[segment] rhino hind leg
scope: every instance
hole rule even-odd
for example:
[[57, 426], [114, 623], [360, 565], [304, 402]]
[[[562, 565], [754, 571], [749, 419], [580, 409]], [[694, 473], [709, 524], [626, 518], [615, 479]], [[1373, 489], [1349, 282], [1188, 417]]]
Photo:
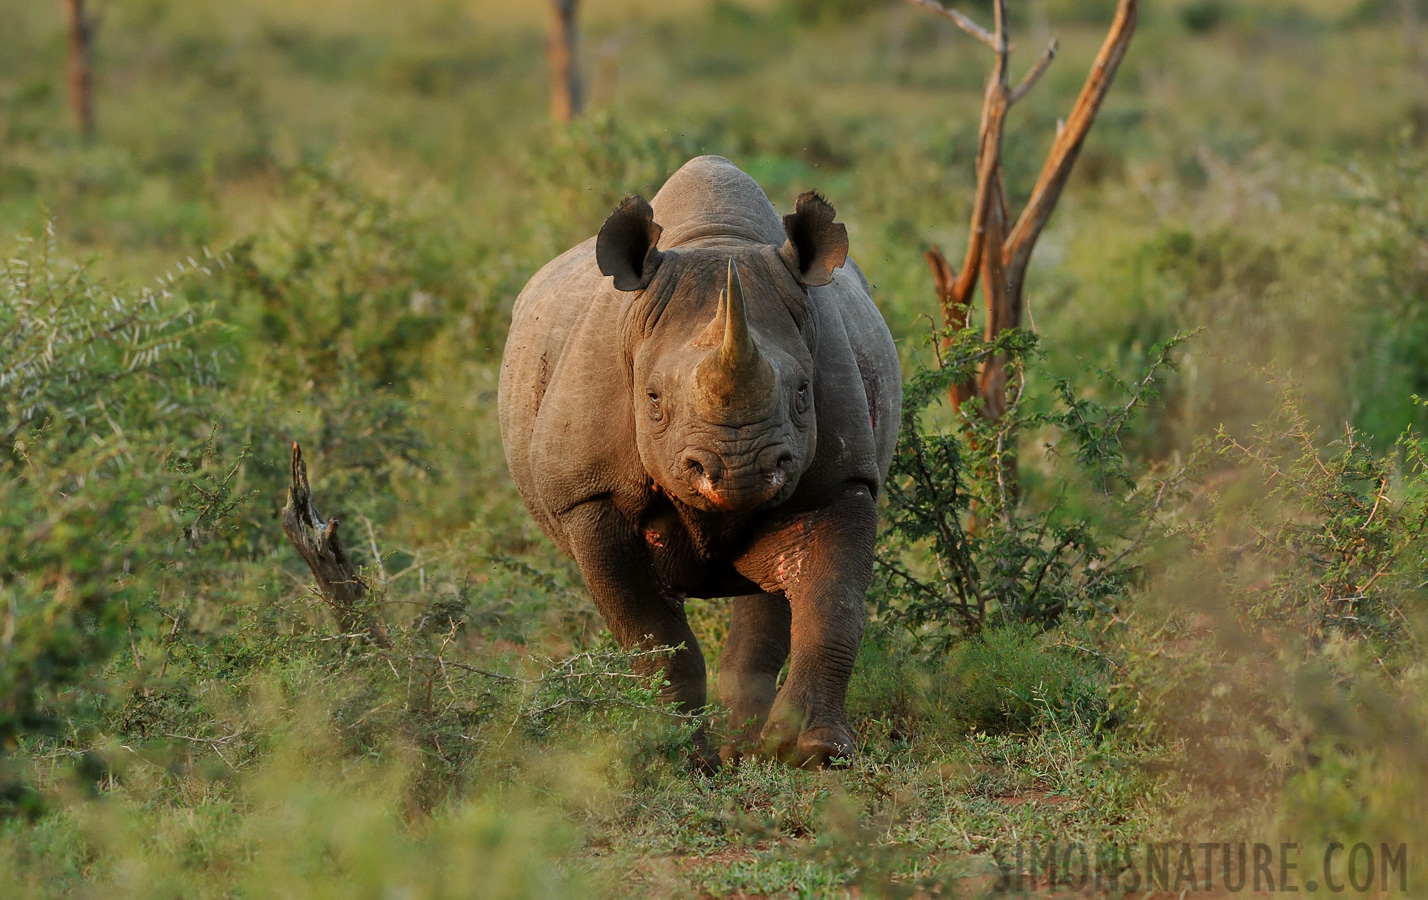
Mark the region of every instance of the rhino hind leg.
[[720, 657], [719, 690], [722, 702], [728, 710], [727, 724], [731, 741], [721, 748], [720, 755], [726, 761], [736, 759], [746, 750], [755, 746], [777, 695], [779, 674], [789, 654], [792, 614], [788, 600], [780, 594], [761, 593], [733, 598], [729, 634]]

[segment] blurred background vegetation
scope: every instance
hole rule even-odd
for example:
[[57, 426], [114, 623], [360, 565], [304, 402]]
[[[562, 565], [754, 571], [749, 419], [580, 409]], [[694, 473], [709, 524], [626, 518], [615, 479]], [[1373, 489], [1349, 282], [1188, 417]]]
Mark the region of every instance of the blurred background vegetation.
[[[585, 115], [554, 127], [547, 111], [544, 5], [487, 0], [93, 1], [93, 135], [82, 137], [66, 104], [66, 12], [61, 2], [0, 1], [0, 611], [0, 881], [16, 896], [260, 897], [909, 896], [985, 889], [994, 847], [1016, 840], [1406, 841], [1415, 885], [1428, 847], [1423, 587], [1428, 581], [1423, 430], [1428, 357], [1428, 57], [1414, 30], [1419, 0], [1164, 0], [1146, 4], [1133, 45], [1033, 263], [1026, 296], [1035, 335], [1013, 342], [1026, 388], [1005, 432], [1020, 449], [1024, 492], [1007, 518], [939, 544], [936, 515], [961, 524], [992, 501], [985, 460], [937, 401], [951, 374], [930, 351], [935, 299], [922, 252], [965, 242], [986, 49], [911, 5], [871, 0], [583, 0], [579, 12]], [[939, 461], [927, 478], [901, 468], [850, 708], [863, 756], [849, 772], [807, 774], [756, 761], [704, 780], [679, 763], [691, 721], [660, 707], [603, 633], [573, 570], [532, 526], [507, 479], [495, 422], [496, 372], [511, 301], [540, 264], [591, 234], [626, 192], [652, 193], [687, 158], [704, 152], [733, 158], [784, 208], [810, 187], [834, 201], [916, 386], [904, 430]], [[1004, 164], [1011, 196], [1024, 196], [1106, 30], [1113, 0], [1012, 0], [1012, 32], [1024, 49], [1058, 35], [1062, 55], [1010, 120]], [[320, 509], [336, 517], [382, 601], [395, 638], [388, 649], [339, 636], [279, 526], [291, 441], [303, 443]], [[986, 613], [973, 623], [956, 611], [949, 565], [974, 566]], [[705, 652], [716, 659], [726, 606], [690, 601]], [[985, 21], [988, 3], [956, 4]]]

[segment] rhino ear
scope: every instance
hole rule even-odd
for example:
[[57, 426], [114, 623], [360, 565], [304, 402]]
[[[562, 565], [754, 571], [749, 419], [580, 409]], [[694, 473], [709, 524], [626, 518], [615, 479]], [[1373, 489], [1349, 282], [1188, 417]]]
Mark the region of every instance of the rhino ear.
[[661, 261], [663, 255], [655, 248], [663, 229], [653, 219], [652, 206], [640, 196], [634, 195], [625, 198], [606, 220], [598, 233], [596, 245], [596, 260], [602, 274], [612, 277], [616, 288], [623, 291], [641, 290], [648, 285]]
[[824, 198], [811, 190], [800, 196], [796, 203], [796, 211], [783, 219], [787, 240], [778, 253], [800, 284], [807, 286], [821, 286], [831, 282], [834, 269], [841, 267], [846, 260], [848, 252], [848, 238], [845, 226], [834, 221], [836, 211]]

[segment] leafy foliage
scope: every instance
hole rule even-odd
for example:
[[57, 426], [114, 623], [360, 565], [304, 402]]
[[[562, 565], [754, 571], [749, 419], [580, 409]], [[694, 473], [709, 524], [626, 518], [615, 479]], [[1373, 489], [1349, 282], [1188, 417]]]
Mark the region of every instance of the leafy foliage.
[[0, 818], [18, 809], [34, 815], [38, 801], [14, 763], [13, 751], [21, 739], [88, 721], [87, 703], [64, 699], [65, 691], [94, 682], [132, 622], [130, 612], [152, 588], [142, 573], [170, 557], [166, 519], [184, 480], [165, 473], [166, 441], [176, 435], [215, 379], [218, 355], [204, 352], [196, 339], [206, 328], [199, 312], [175, 298], [169, 278], [163, 290], [122, 294], [93, 279], [84, 267], [59, 264], [51, 239], [38, 246], [30, 242], [7, 262], [0, 288], [0, 345], [4, 351], [0, 382], [0, 440], [0, 530], [9, 537], [0, 544], [0, 603], [5, 611], [0, 646], [0, 795]]
[[1116, 633], [1117, 703], [1138, 729], [1177, 750], [1168, 760], [1189, 785], [1214, 784], [1216, 798], [1182, 814], [1188, 828], [1235, 821], [1248, 828], [1265, 827], [1270, 814], [1325, 840], [1403, 840], [1421, 833], [1421, 792], [1404, 786], [1428, 783], [1424, 764], [1421, 646], [1428, 553], [1425, 440], [1410, 429], [1385, 453], [1376, 451], [1350, 428], [1331, 441], [1321, 441], [1304, 415], [1295, 389], [1281, 384], [1282, 412], [1247, 436], [1220, 432], [1200, 451], [1218, 473], [1191, 515], [1174, 527], [1139, 606], [1138, 622]]
[[222, 308], [250, 339], [246, 346], [253, 365], [261, 367], [269, 381], [287, 389], [337, 390], [344, 367], [352, 370], [362, 385], [394, 387], [404, 391], [412, 380], [428, 373], [434, 341], [456, 339], [462, 349], [494, 344], [499, 299], [480, 287], [473, 267], [446, 236], [421, 222], [413, 213], [358, 186], [337, 167], [300, 169], [290, 181], [295, 207], [291, 221], [256, 238], [238, 242], [233, 251], [234, 262]]
[[[191, 339], [201, 326], [195, 308], [175, 301], [173, 275], [162, 277], [158, 291], [147, 287], [133, 293], [114, 292], [92, 278], [86, 267], [51, 259], [56, 252], [52, 225], [42, 240], [24, 239], [17, 255], [8, 257], [0, 274], [0, 396], [3, 400], [0, 438], [8, 452], [23, 434], [46, 429], [63, 437], [67, 448], [94, 437], [124, 437], [121, 421], [130, 427], [149, 426], [192, 408], [195, 397], [214, 382], [219, 362], [217, 353], [203, 354]], [[187, 268], [209, 274], [222, 263], [209, 257], [203, 264], [190, 259]]]
[[[989, 342], [970, 329], [932, 337], [939, 345], [936, 368], [922, 368], [907, 382], [902, 431], [888, 486], [888, 525], [880, 557], [884, 604], [912, 628], [928, 628], [944, 642], [998, 623], [1050, 624], [1069, 611], [1084, 614], [1114, 610], [1134, 584], [1140, 560], [1134, 556], [1154, 527], [1167, 493], [1183, 480], [1184, 472], [1175, 472], [1144, 488], [1138, 484], [1126, 455], [1127, 431], [1137, 410], [1155, 400], [1157, 384], [1183, 337], [1155, 348], [1147, 373], [1133, 384], [1102, 372], [1122, 395], [1113, 405], [1078, 396], [1067, 379], [1054, 380], [1056, 407], [1037, 412], [1025, 398], [1027, 361], [1035, 359], [1036, 337], [1024, 331], [1005, 332]], [[954, 386], [972, 376], [979, 362], [996, 354], [1005, 354], [1012, 372], [1007, 411], [999, 420], [981, 414], [978, 400], [965, 404], [960, 418], [949, 425], [935, 422], [928, 410]], [[1072, 464], [1072, 472], [1043, 486], [1045, 496], [1028, 497], [1019, 481], [1018, 456], [1027, 433], [1040, 433], [1053, 460]]]

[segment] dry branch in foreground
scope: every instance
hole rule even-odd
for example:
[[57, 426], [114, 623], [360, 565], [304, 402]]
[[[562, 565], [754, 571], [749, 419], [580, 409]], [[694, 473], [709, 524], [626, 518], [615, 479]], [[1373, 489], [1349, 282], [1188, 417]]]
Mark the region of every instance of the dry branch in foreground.
[[[963, 328], [970, 321], [972, 296], [980, 278], [986, 302], [986, 338], [1022, 326], [1024, 277], [1037, 240], [1053, 212], [1096, 115], [1108, 91], [1133, 35], [1138, 15], [1138, 0], [1121, 0], [1106, 39], [1070, 115], [1060, 125], [1050, 153], [1024, 209], [1012, 223], [1000, 164], [1005, 120], [1009, 108], [1028, 94], [1056, 56], [1057, 44], [1054, 38], [1020, 82], [1012, 86], [1009, 71], [1010, 52], [1005, 0], [994, 0], [994, 28], [986, 30], [965, 16], [932, 0], [907, 0], [914, 5], [942, 14], [992, 49], [996, 61], [984, 95], [976, 169], [977, 181], [967, 247], [959, 273], [936, 246], [925, 254], [934, 277], [944, 327]], [[981, 414], [995, 421], [1002, 417], [1007, 407], [1007, 359], [999, 354], [986, 360], [976, 378], [952, 387], [950, 394], [955, 409], [973, 397], [982, 398]]]
[[282, 512], [283, 529], [288, 538], [307, 563], [314, 575], [321, 594], [333, 611], [343, 635], [364, 634], [379, 647], [390, 648], [391, 641], [386, 628], [375, 608], [366, 583], [338, 537], [338, 519], [323, 519], [314, 505], [306, 467], [299, 444], [292, 446], [291, 477], [287, 503]]

